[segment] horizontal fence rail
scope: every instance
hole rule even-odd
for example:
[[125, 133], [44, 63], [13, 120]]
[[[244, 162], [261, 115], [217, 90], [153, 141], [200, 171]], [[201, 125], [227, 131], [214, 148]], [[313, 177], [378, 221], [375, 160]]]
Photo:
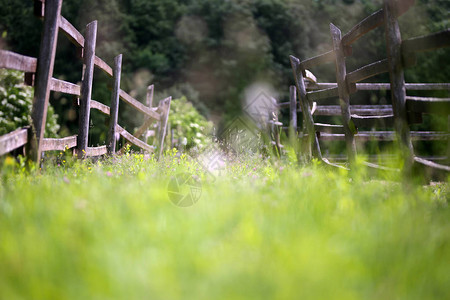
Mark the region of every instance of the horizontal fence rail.
[[[330, 28], [333, 50], [301, 61], [294, 56], [290, 56], [297, 93], [290, 93], [290, 101], [280, 102], [278, 108], [290, 108], [290, 126], [282, 129], [305, 131], [299, 135], [306, 139], [303, 149], [305, 157], [314, 156], [328, 165], [328, 160], [323, 159], [317, 138], [322, 141], [346, 140], [347, 160], [352, 166], [356, 152], [355, 140], [364, 142], [372, 140], [385, 141], [398, 140], [404, 160], [404, 174], [411, 174], [413, 162], [429, 167], [448, 171], [450, 167], [440, 165], [415, 156], [412, 141], [448, 141], [446, 162], [450, 162], [450, 98], [441, 98], [406, 96], [407, 91], [450, 91], [450, 83], [404, 83], [404, 69], [415, 64], [417, 59], [415, 53], [450, 46], [450, 29], [401, 41], [397, 18], [406, 13], [413, 4], [415, 0], [384, 0], [383, 7], [355, 25], [352, 29], [342, 36], [339, 28], [330, 23]], [[380, 26], [385, 26], [386, 51], [387, 58], [371, 63], [349, 72], [347, 71], [345, 57], [351, 57], [353, 44], [367, 33]], [[392, 105], [352, 105], [349, 96], [358, 91], [381, 91], [390, 90]], [[448, 117], [448, 131], [410, 131], [409, 125], [423, 123], [422, 114], [436, 114]], [[336, 83], [319, 83], [314, 75], [306, 77], [309, 68], [334, 61], [336, 68]], [[313, 121], [315, 116], [340, 116], [343, 124], [326, 124]], [[390, 83], [360, 83], [382, 73], [389, 73]], [[339, 105], [317, 105], [322, 99], [339, 97]], [[303, 114], [303, 126], [297, 125], [296, 111]], [[394, 130], [362, 131], [357, 128], [381, 128]], [[295, 102], [298, 94], [299, 105]], [[380, 168], [370, 163], [370, 167]]]
[[42, 142], [42, 151], [62, 151], [73, 148], [77, 146], [77, 136], [75, 135], [63, 138], [58, 139], [54, 138], [44, 138]]
[[28, 138], [28, 129], [26, 128], [21, 128], [23, 129], [18, 129], [5, 135], [1, 136], [0, 137], [0, 155], [3, 155], [21, 147], [27, 144]]
[[[149, 152], [153, 152], [155, 148], [140, 140], [141, 135], [154, 136], [162, 155], [171, 99], [170, 98], [162, 100], [158, 107], [153, 107], [153, 84], [148, 89], [147, 106], [132, 97], [120, 88], [121, 67], [122, 55], [116, 57], [116, 71], [96, 54], [97, 21], [92, 22], [86, 26], [86, 36], [82, 35], [76, 27], [61, 15], [62, 0], [35, 0], [34, 5], [35, 15], [43, 19], [44, 23], [43, 35], [39, 58], [31, 57], [5, 50], [0, 50], [0, 68], [9, 69], [25, 72], [25, 83], [35, 87], [35, 99], [33, 103], [32, 118], [38, 131], [36, 136], [32, 135], [34, 141], [29, 141], [30, 133], [30, 128], [19, 129], [0, 137], [0, 155], [6, 154], [31, 142], [31, 156], [36, 160], [40, 160], [41, 152], [52, 151], [63, 151], [68, 149], [77, 148], [75, 152], [81, 157], [100, 156], [108, 153], [107, 145], [92, 147], [87, 146], [87, 139], [89, 128], [90, 108], [95, 109], [108, 116], [114, 115], [115, 119], [111, 122], [113, 130], [109, 132], [108, 142], [111, 147], [117, 142], [116, 132], [129, 143]], [[50, 91], [73, 95], [79, 98], [76, 102], [80, 110], [79, 114], [80, 118], [79, 134], [61, 138], [44, 138], [44, 127]], [[91, 99], [93, 75], [93, 67], [100, 69], [114, 80], [116, 87], [112, 96], [117, 92], [117, 99], [121, 99], [127, 104], [145, 115], [145, 121], [133, 135], [117, 124], [117, 119], [119, 106], [118, 101], [114, 107], [110, 107], [98, 101]], [[77, 49], [78, 55], [83, 61], [85, 67], [81, 85], [72, 83], [53, 77], [53, 66], [57, 41], [58, 31], [62, 32]], [[155, 135], [155, 130], [149, 131], [149, 127], [156, 121], [159, 134]], [[40, 77], [36, 76], [39, 71], [38, 66], [42, 62]]]

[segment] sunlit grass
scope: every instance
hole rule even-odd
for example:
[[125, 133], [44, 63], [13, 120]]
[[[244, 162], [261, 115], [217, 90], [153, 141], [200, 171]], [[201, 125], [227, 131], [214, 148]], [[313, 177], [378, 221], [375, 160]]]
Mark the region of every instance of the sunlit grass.
[[[41, 174], [25, 169], [8, 158], [3, 162], [0, 196], [0, 299], [340, 299], [411, 299], [448, 298], [450, 277], [450, 219], [448, 182], [425, 186], [400, 184], [391, 173], [372, 180], [363, 168], [351, 176], [344, 171], [329, 170], [318, 164], [301, 168], [289, 162], [275, 162], [259, 157], [243, 159], [230, 164], [227, 171], [216, 177], [207, 174], [201, 175], [197, 164], [186, 157], [176, 157], [173, 153], [160, 162], [134, 155], [94, 164], [60, 160], [60, 166], [46, 166]], [[171, 177], [180, 172], [198, 173], [202, 180], [202, 197], [193, 207], [181, 208], [172, 204], [167, 195], [167, 185]]]

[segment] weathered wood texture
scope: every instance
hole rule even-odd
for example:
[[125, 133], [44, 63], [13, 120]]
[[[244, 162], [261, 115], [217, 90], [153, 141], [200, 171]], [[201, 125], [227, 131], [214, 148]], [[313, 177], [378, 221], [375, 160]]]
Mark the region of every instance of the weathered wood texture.
[[290, 56], [291, 67], [292, 67], [294, 78], [298, 93], [300, 106], [303, 114], [303, 118], [308, 136], [307, 138], [308, 142], [307, 144], [310, 148], [308, 152], [312, 152], [313, 156], [314, 156], [322, 160], [322, 156], [317, 138], [315, 134], [314, 121], [312, 116], [309, 102], [307, 96], [303, 75], [303, 70], [301, 69], [301, 65], [299, 59], [293, 56]]
[[161, 157], [163, 153], [164, 145], [164, 141], [166, 136], [167, 130], [167, 125], [170, 111], [171, 97], [170, 97], [163, 100], [159, 103], [158, 110], [159, 111], [161, 115], [160, 122], [158, 129], [158, 145], [159, 149], [158, 154], [158, 158], [162, 158]]
[[[36, 86], [32, 112], [33, 125], [31, 130], [21, 129], [10, 134], [0, 137], [0, 151], [9, 151], [16, 146], [21, 148], [29, 139], [30, 154], [34, 160], [40, 160], [42, 151], [63, 150], [67, 147], [71, 148], [77, 146], [80, 156], [102, 155], [106, 153], [107, 146], [94, 147], [88, 147], [88, 136], [90, 113], [90, 108], [96, 109], [106, 115], [111, 115], [114, 121], [111, 126], [113, 130], [109, 134], [114, 142], [108, 145], [114, 144], [118, 134], [115, 129], [120, 128], [117, 124], [119, 98], [147, 116], [144, 123], [135, 134], [141, 136], [147, 131], [151, 123], [158, 121], [160, 125], [159, 138], [162, 147], [170, 109], [170, 99], [163, 100], [158, 108], [152, 108], [153, 103], [154, 85], [149, 86], [147, 93], [146, 106], [134, 99], [120, 88], [120, 67], [116, 77], [116, 91], [112, 97], [117, 107], [111, 109], [106, 105], [91, 99], [94, 67], [98, 67], [109, 75], [113, 77], [113, 70], [108, 64], [95, 54], [97, 27], [97, 21], [87, 24], [85, 37], [66, 19], [61, 14], [62, 0], [35, 0], [35, 12], [37, 16], [44, 18], [44, 24], [39, 59], [0, 49], [0, 68], [14, 69], [25, 72], [25, 84]], [[43, 139], [50, 91], [65, 93], [81, 97], [76, 103], [80, 106], [79, 135], [58, 139]], [[58, 31], [64, 33], [67, 37], [78, 49], [79, 57], [83, 59], [83, 73], [81, 86], [60, 79], [52, 78], [58, 35]], [[153, 150], [151, 146], [130, 137], [128, 132], [122, 130], [120, 134], [130, 139], [132, 143], [149, 151]], [[153, 130], [152, 135], [156, 135]]]
[[76, 147], [77, 143], [77, 136], [75, 135], [63, 138], [58, 139], [54, 138], [44, 138], [42, 144], [42, 151], [62, 151]]
[[315, 128], [316, 132], [320, 132], [339, 133], [344, 133], [344, 129], [343, 125], [330, 124], [318, 123], [314, 123]]
[[34, 96], [31, 116], [32, 122], [32, 132], [30, 146], [31, 157], [36, 162], [40, 161], [41, 155], [41, 143], [44, 136], [48, 105], [50, 94], [50, 86], [53, 72], [58, 33], [59, 22], [58, 22], [61, 10], [62, 0], [46, 0], [45, 7], [45, 14], [39, 56], [37, 64], [35, 84], [35, 92]]
[[117, 130], [116, 132], [117, 127], [119, 107], [119, 100], [121, 77], [122, 55], [121, 53], [120, 55], [116, 56], [115, 59], [113, 76], [114, 80], [114, 87], [112, 91], [110, 113], [111, 111], [110, 119], [108, 135], [108, 140], [107, 144], [108, 154], [112, 155], [115, 154], [116, 148], [117, 134]]
[[416, 52], [433, 50], [439, 48], [446, 47], [450, 47], [450, 28], [442, 31], [425, 36], [418, 37], [409, 39], [402, 42], [402, 47], [403, 55], [408, 55], [411, 53]]
[[73, 95], [80, 96], [81, 92], [81, 88], [79, 85], [75, 84], [65, 81], [53, 78], [52, 77], [50, 84], [50, 90], [52, 91], [64, 93]]
[[370, 116], [363, 116], [352, 114], [351, 117], [353, 122], [357, 128], [364, 127], [378, 127], [376, 128], [383, 127], [393, 127], [394, 123], [394, 116], [392, 115]]
[[[62, 16], [60, 16], [60, 28], [61, 30], [75, 46], [81, 48], [81, 57], [85, 56], [84, 55], [85, 39], [81, 33], [66, 19]], [[94, 58], [94, 65], [98, 67], [110, 76], [113, 76], [113, 71], [111, 67], [104, 61], [100, 57], [96, 56]]]
[[27, 144], [28, 140], [28, 128], [21, 128], [2, 136], [0, 136], [0, 156], [10, 152]]
[[407, 124], [406, 103], [406, 91], [402, 61], [401, 44], [401, 36], [396, 13], [397, 8], [394, 5], [393, 1], [384, 0], [384, 8], [385, 30], [387, 54], [388, 58], [391, 89], [391, 96], [394, 116], [395, 118], [395, 127], [398, 137], [404, 162], [404, 170], [407, 175], [411, 174], [414, 154], [410, 136], [409, 128]]
[[421, 164], [431, 168], [440, 170], [450, 172], [450, 166], [443, 165], [418, 157], [414, 157], [414, 161]]
[[97, 101], [91, 99], [90, 103], [91, 109], [96, 109], [102, 113], [109, 116], [110, 114], [110, 107], [107, 106]]
[[367, 65], [349, 73], [346, 75], [346, 79], [348, 83], [355, 83], [369, 78], [382, 73], [388, 72], [388, 63], [387, 59], [386, 59]]
[[154, 107], [153, 106], [154, 89], [154, 85], [149, 85], [147, 89], [146, 100], [146, 105], [150, 108]]
[[88, 157], [91, 157], [105, 155], [107, 152], [107, 148], [104, 144], [104, 146], [94, 147], [87, 147], [85, 155]]
[[289, 104], [290, 110], [290, 126], [293, 130], [293, 132], [296, 132], [297, 130], [297, 96], [296, 87], [294, 86], [290, 86], [290, 100]]
[[330, 24], [330, 33], [332, 38], [335, 55], [336, 75], [336, 80], [338, 87], [341, 111], [343, 120], [344, 131], [346, 139], [347, 154], [349, 159], [350, 164], [354, 163], [356, 155], [356, 146], [354, 138], [354, 130], [351, 122], [350, 103], [348, 88], [346, 81], [346, 69], [345, 58], [342, 41], [341, 40], [341, 31], [334, 24]]
[[93, 21], [86, 26], [86, 30], [84, 52], [83, 59], [84, 67], [84, 71], [81, 89], [79, 121], [79, 128], [77, 144], [78, 154], [79, 158], [85, 155], [88, 144], [89, 125], [90, 115], [90, 104], [92, 92], [92, 88], [94, 67], [94, 61], [96, 44], [97, 28], [97, 21]]
[[319, 65], [326, 63], [333, 62], [334, 58], [335, 60], [335, 55], [334, 51], [330, 51], [325, 53], [306, 60], [302, 61], [300, 67], [303, 71], [314, 66]]
[[135, 137], [134, 136], [119, 125], [117, 125], [117, 129], [116, 129], [119, 134], [129, 142], [132, 144], [137, 146], [149, 152], [153, 152], [154, 150], [155, 149], [151, 146], [142, 141]]
[[94, 60], [94, 64], [108, 75], [112, 77], [113, 75], [113, 71], [112, 69], [107, 63], [97, 56], [95, 56]]
[[145, 105], [132, 97], [124, 91], [120, 89], [119, 97], [124, 101], [139, 111], [159, 121], [160, 119], [160, 115], [150, 108], [145, 106]]
[[15, 70], [26, 72], [35, 73], [37, 65], [37, 58], [22, 55], [9, 51], [4, 50], [0, 50], [0, 68], [10, 69]]
[[[406, 83], [405, 86], [407, 90], [420, 90], [424, 91], [429, 90], [450, 90], [450, 83]], [[357, 83], [356, 86], [357, 90], [390, 90], [390, 83]], [[305, 83], [308, 90], [312, 90], [327, 89], [337, 87], [337, 83], [318, 83], [314, 84], [309, 82]]]
[[337, 97], [339, 96], [339, 92], [337, 87], [332, 87], [334, 88], [330, 88], [316, 91], [307, 92], [307, 96], [309, 101], [317, 101], [323, 99], [335, 97]]
[[384, 13], [382, 9], [380, 9], [356, 25], [346, 34], [342, 38], [342, 43], [345, 45], [350, 45], [361, 37], [368, 32], [378, 27], [383, 24], [384, 17]]
[[84, 47], [84, 42], [85, 40], [82, 34], [66, 19], [62, 16], [60, 16], [60, 20], [59, 27], [61, 31], [65, 34], [72, 43], [78, 47]]

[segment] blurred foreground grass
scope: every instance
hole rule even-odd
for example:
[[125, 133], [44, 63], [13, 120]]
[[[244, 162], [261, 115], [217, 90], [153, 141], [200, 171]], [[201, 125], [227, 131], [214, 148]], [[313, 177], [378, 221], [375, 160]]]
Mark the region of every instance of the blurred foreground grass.
[[193, 206], [183, 209], [172, 204], [167, 197], [167, 185], [171, 176], [183, 171], [196, 172], [196, 166], [187, 160], [169, 156], [161, 162], [143, 160], [141, 156], [132, 155], [114, 161], [92, 164], [66, 163], [63, 159], [59, 166], [49, 167], [40, 175], [34, 172], [29, 173], [8, 159], [3, 162], [0, 192], [0, 299], [432, 299], [450, 299], [450, 220], [448, 182], [429, 186], [410, 185], [407, 189], [395, 181], [369, 180], [363, 174], [350, 180], [345, 172], [324, 170], [320, 165], [304, 168], [272, 163], [259, 159], [248, 159], [229, 166], [227, 173], [213, 180], [203, 175], [201, 199]]

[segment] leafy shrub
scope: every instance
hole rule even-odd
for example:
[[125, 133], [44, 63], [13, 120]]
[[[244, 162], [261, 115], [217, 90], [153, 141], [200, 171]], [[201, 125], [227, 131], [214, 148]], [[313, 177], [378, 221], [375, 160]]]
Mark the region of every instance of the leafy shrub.
[[[0, 136], [19, 128], [27, 126], [31, 124], [31, 114], [33, 95], [33, 88], [23, 84], [23, 72], [10, 70], [1, 69], [0, 72]], [[58, 115], [55, 114], [53, 107], [49, 105], [47, 115], [46, 132], [46, 136], [55, 138], [60, 127], [57, 122]]]
[[170, 127], [173, 131], [173, 138], [177, 140], [178, 145], [183, 145], [188, 150], [194, 148], [200, 149], [206, 147], [210, 140], [208, 136], [212, 128], [212, 123], [206, 120], [206, 118], [200, 114], [194, 106], [184, 97], [172, 101], [171, 106], [169, 119]]

